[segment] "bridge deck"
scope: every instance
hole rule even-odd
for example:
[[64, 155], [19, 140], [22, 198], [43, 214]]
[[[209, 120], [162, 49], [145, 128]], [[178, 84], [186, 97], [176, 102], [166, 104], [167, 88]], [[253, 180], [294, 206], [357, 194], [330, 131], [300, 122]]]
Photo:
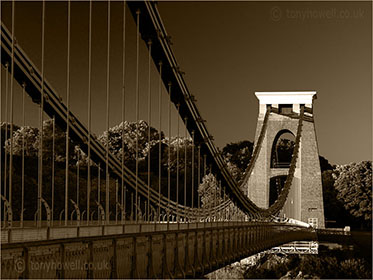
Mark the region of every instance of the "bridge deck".
[[[157, 224], [158, 231], [139, 231], [146, 228], [143, 224], [134, 229], [139, 232], [134, 233], [115, 234], [107, 232], [108, 235], [81, 237], [40, 241], [8, 243], [2, 245], [2, 278], [147, 278], [181, 278], [201, 276], [216, 269], [254, 254], [294, 240], [316, 240], [315, 230], [294, 225], [259, 222], [228, 222], [212, 223], [168, 224], [175, 229], [161, 228], [168, 225]], [[118, 227], [105, 226], [106, 229], [117, 229]], [[156, 225], [148, 225], [148, 229]]]

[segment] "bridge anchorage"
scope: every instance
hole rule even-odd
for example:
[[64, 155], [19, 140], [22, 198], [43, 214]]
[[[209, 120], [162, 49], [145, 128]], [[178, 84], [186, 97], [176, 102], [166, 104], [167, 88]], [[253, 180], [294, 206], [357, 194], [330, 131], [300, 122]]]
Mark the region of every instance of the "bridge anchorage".
[[[287, 93], [286, 103], [276, 94], [257, 94], [261, 102], [255, 148], [243, 182], [236, 181], [216, 146], [189, 90], [171, 47], [171, 43], [155, 1], [90, 1], [58, 3], [44, 1], [40, 3], [42, 19], [41, 70], [15, 39], [22, 40], [18, 33], [15, 7], [20, 10], [26, 2], [6, 1], [9, 25], [1, 21], [1, 80], [6, 82], [1, 88], [1, 119], [1, 148], [1, 257], [1, 278], [178, 278], [197, 277], [249, 256], [295, 241], [319, 240], [328, 236], [328, 231], [320, 232], [315, 228], [324, 226], [316, 142], [313, 130], [312, 107], [314, 93]], [[89, 14], [88, 28], [78, 41], [87, 48], [88, 57], [87, 98], [79, 99], [79, 106], [71, 106], [70, 89], [75, 87], [70, 81], [71, 42], [78, 37], [71, 36], [71, 12], [74, 8]], [[66, 60], [55, 66], [65, 70], [66, 84], [53, 86], [49, 81], [60, 81], [60, 77], [50, 78], [45, 69], [45, 39], [46, 11], [61, 11], [66, 8], [67, 17]], [[284, 131], [295, 135], [291, 159], [285, 162], [275, 143]], [[93, 110], [105, 114], [106, 132], [98, 138], [94, 133]], [[102, 36], [95, 28], [95, 10], [107, 10], [107, 32]], [[100, 37], [107, 52], [97, 58], [92, 49], [94, 37]], [[106, 62], [106, 72], [99, 77], [94, 76], [94, 58]], [[105, 83], [105, 94], [95, 90], [91, 83], [96, 79]], [[110, 111], [121, 117], [121, 124], [111, 129]], [[27, 123], [26, 110], [36, 113], [37, 125]], [[111, 52], [111, 34], [121, 45], [115, 46], [123, 52]], [[126, 69], [137, 69], [133, 79], [127, 79]], [[120, 93], [117, 106], [110, 101], [116, 91]], [[134, 54], [136, 59], [126, 59], [127, 45], [133, 45], [127, 52]], [[204, 186], [209, 199], [203, 198], [198, 186]], [[76, 64], [76, 71], [83, 75], [87, 68]], [[120, 79], [110, 79], [113, 72], [122, 74]], [[110, 29], [114, 22], [122, 22], [123, 26]], [[135, 120], [129, 118], [127, 110], [132, 110]], [[114, 57], [118, 63], [110, 68], [110, 62]], [[125, 39], [135, 38], [136, 44], [128, 43]], [[153, 117], [157, 114], [158, 125], [156, 130]], [[53, 9], [45, 9], [50, 5], [63, 5]], [[278, 183], [272, 192], [270, 181]], [[84, 115], [78, 110], [87, 105]], [[146, 57], [146, 65], [139, 65], [145, 61], [139, 57]], [[61, 94], [55, 89], [67, 89]], [[126, 36], [131, 26], [135, 29]], [[333, 232], [344, 237], [344, 232]], [[16, 121], [15, 113], [22, 117]], [[282, 187], [283, 176], [287, 177]], [[148, 120], [140, 120], [140, 115]]]

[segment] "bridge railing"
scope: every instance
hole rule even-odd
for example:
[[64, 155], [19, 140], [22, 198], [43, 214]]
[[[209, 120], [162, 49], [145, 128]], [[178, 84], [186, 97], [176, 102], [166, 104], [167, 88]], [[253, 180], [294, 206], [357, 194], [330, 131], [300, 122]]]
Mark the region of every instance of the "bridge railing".
[[1, 244], [12, 243], [55, 240], [59, 239], [88, 237], [93, 236], [103, 236], [115, 234], [126, 234], [146, 232], [155, 232], [172, 230], [176, 230], [178, 231], [188, 229], [232, 226], [244, 224], [246, 222], [228, 221], [204, 222], [136, 222], [126, 221], [125, 223], [121, 224], [84, 225], [78, 226], [74, 225], [57, 227], [43, 227], [39, 228], [35, 227], [23, 228], [10, 228], [1, 231]]

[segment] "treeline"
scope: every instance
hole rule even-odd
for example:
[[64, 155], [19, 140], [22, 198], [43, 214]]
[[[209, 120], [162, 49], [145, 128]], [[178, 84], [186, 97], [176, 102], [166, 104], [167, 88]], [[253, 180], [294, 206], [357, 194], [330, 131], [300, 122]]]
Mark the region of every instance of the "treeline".
[[344, 165], [336, 165], [328, 168], [322, 172], [322, 176], [324, 203], [324, 212], [327, 222], [327, 226], [334, 227], [342, 227], [348, 225], [355, 229], [366, 229], [371, 230], [372, 224], [372, 161], [363, 161], [358, 163], [352, 163]]
[[[109, 151], [121, 161], [123, 156], [125, 166], [136, 173], [136, 157], [138, 161], [138, 175], [144, 182], [148, 183], [148, 164], [150, 159], [150, 187], [158, 191], [159, 185], [159, 166], [161, 173], [161, 192], [164, 197], [168, 196], [169, 185], [168, 180], [168, 170], [170, 173], [170, 198], [184, 205], [184, 187], [187, 187], [185, 204], [197, 206], [199, 201], [202, 207], [208, 207], [222, 199], [221, 193], [217, 194], [215, 189], [219, 182], [211, 175], [205, 177], [200, 185], [198, 181], [198, 152], [196, 147], [192, 147], [191, 138], [168, 138], [144, 121], [138, 123], [126, 121], [109, 129], [97, 138], [105, 147], [109, 145]], [[327, 226], [338, 227], [349, 225], [353, 228], [370, 228], [372, 224], [372, 161], [366, 161], [339, 166], [330, 164], [324, 157], [320, 156], [324, 202], [324, 209]], [[12, 207], [15, 220], [19, 219], [21, 211], [22, 161], [22, 150], [24, 153], [25, 219], [33, 219], [37, 204], [39, 129], [32, 127], [13, 127], [13, 142], [10, 146], [10, 124], [1, 124], [1, 156], [2, 166], [1, 170], [2, 194], [4, 194], [5, 183], [9, 179], [4, 177], [5, 149], [7, 150], [7, 160], [9, 165], [9, 153], [11, 145], [13, 150], [13, 184]], [[54, 200], [54, 219], [58, 219], [60, 213], [64, 208], [65, 187], [66, 143], [65, 132], [56, 126], [53, 138], [53, 121], [49, 120], [44, 122], [43, 133], [43, 197], [51, 207], [52, 203], [52, 165], [54, 161], [54, 183], [55, 187]], [[78, 203], [82, 210], [87, 206], [87, 195], [88, 159], [77, 143], [70, 141], [69, 148], [69, 197]], [[253, 151], [253, 143], [248, 140], [228, 144], [220, 151], [233, 177], [239, 182], [243, 179]], [[105, 170], [100, 170], [96, 164], [91, 161], [91, 211], [97, 209], [96, 200], [105, 201], [106, 179]], [[118, 186], [119, 202], [121, 195], [121, 181], [111, 173], [109, 182], [110, 206], [113, 216], [116, 199], [116, 187]], [[287, 140], [278, 141], [278, 157], [282, 159], [291, 158], [293, 144]], [[133, 190], [128, 187], [125, 195], [128, 215], [130, 212], [130, 206], [133, 201]], [[177, 168], [179, 181], [178, 200], [176, 196]], [[203, 176], [203, 159], [201, 159], [201, 180]], [[192, 185], [192, 165], [195, 171]], [[69, 211], [73, 211], [73, 205], [69, 203]], [[194, 163], [192, 164], [192, 152], [194, 148]], [[54, 158], [52, 153], [54, 141]], [[207, 165], [205, 173], [209, 173]]]
[[264, 254], [254, 265], [249, 267], [244, 274], [244, 279], [372, 279], [371, 263], [365, 259], [354, 255], [353, 251], [343, 251], [335, 249], [321, 252], [317, 255], [285, 255]]
[[[139, 178], [148, 183], [149, 173], [150, 175], [150, 187], [158, 192], [159, 186], [159, 169], [161, 173], [161, 192], [164, 197], [168, 197], [168, 171], [170, 171], [170, 199], [191, 206], [193, 200], [193, 204], [197, 206], [198, 192], [198, 155], [197, 148], [194, 149], [194, 184], [192, 182], [192, 143], [190, 138], [174, 137], [169, 139], [152, 127], [149, 127], [145, 121], [140, 121], [137, 127], [135, 122], [127, 122], [127, 121], [111, 128], [96, 138], [104, 147], [109, 146], [109, 151], [121, 162], [123, 156], [125, 166], [136, 174], [136, 159], [138, 159], [137, 167]], [[4, 194], [5, 181], [8, 185], [9, 169], [5, 172], [5, 159], [9, 168], [9, 156], [11, 147], [13, 152], [12, 207], [14, 220], [19, 220], [21, 211], [22, 189], [22, 158], [24, 158], [24, 220], [32, 220], [37, 209], [38, 179], [38, 154], [40, 134], [39, 129], [32, 127], [13, 127], [12, 143], [10, 143], [10, 124], [6, 127], [4, 122], [1, 126], [1, 159], [2, 163], [1, 178], [2, 194]], [[59, 215], [65, 207], [66, 143], [65, 133], [57, 125], [53, 134], [53, 120], [44, 121], [43, 132], [43, 179], [42, 196], [51, 208], [52, 204], [52, 167], [54, 163], [54, 220], [59, 219]], [[82, 211], [86, 209], [87, 201], [88, 158], [76, 142], [69, 140], [68, 197], [76, 202]], [[106, 199], [106, 172], [91, 160], [91, 213], [97, 209], [96, 201], [100, 201], [103, 206]], [[109, 195], [111, 219], [115, 218], [116, 196], [118, 186], [118, 201], [121, 202], [121, 179], [117, 178], [115, 174], [109, 174]], [[128, 187], [124, 181], [126, 189], [125, 196], [128, 219], [130, 215], [131, 206], [134, 202], [134, 190]], [[179, 181], [178, 200], [176, 196], [177, 177]], [[142, 211], [145, 207], [144, 203], [146, 198], [142, 197], [141, 202]], [[69, 202], [69, 213], [74, 209], [73, 204]], [[184, 191], [185, 185], [187, 189], [185, 203], [184, 200]], [[148, 170], [149, 159], [150, 161], [150, 174]], [[193, 198], [191, 188], [194, 185]], [[138, 140], [136, 145], [136, 134]], [[179, 171], [177, 176], [177, 167]]]

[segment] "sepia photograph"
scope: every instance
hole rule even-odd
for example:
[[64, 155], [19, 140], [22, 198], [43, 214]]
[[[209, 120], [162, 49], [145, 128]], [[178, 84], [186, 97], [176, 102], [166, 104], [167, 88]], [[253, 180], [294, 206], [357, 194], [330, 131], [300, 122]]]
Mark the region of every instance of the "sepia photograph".
[[1, 279], [372, 279], [372, 9], [372, 1], [341, 1], [159, 0], [38, 0], [34, 1], [0, 0], [0, 93], [0, 153]]

